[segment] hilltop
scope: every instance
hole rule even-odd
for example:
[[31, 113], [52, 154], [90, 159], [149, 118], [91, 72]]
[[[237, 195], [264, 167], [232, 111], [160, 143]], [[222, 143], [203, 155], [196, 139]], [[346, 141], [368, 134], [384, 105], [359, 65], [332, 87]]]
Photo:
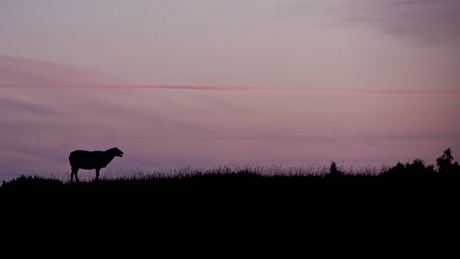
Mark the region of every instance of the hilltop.
[[141, 174], [76, 183], [65, 182], [59, 179], [36, 176], [22, 176], [4, 183], [0, 189], [0, 203], [3, 221], [14, 235], [52, 233], [64, 242], [73, 235], [129, 242], [154, 240], [181, 248], [183, 244], [206, 245], [218, 243], [231, 246], [235, 243], [271, 242], [277, 244], [281, 242], [301, 242], [300, 247], [304, 246], [304, 238], [325, 244], [335, 244], [345, 242], [359, 247], [380, 244], [386, 248], [394, 248], [394, 243], [405, 244], [414, 240], [446, 242], [458, 219], [457, 205], [460, 197], [460, 174], [458, 163], [452, 163], [450, 150], [437, 160], [437, 168], [417, 159], [412, 162], [382, 169], [378, 174], [375, 170], [360, 173], [344, 171], [333, 162], [327, 167], [313, 173], [298, 169], [287, 172], [276, 168], [236, 168], [222, 167], [210, 170], [186, 169], [164, 177]]
[[23, 197], [38, 199], [43, 196], [52, 199], [59, 197], [106, 197], [110, 200], [115, 198], [126, 199], [182, 200], [193, 199], [198, 202], [205, 202], [210, 199], [219, 198], [239, 200], [245, 203], [249, 197], [256, 197], [260, 200], [282, 199], [297, 200], [344, 200], [365, 202], [368, 197], [380, 198], [407, 195], [414, 195], [435, 197], [442, 196], [449, 196], [456, 192], [460, 177], [460, 167], [457, 162], [453, 162], [451, 150], [447, 149], [437, 160], [437, 168], [432, 165], [426, 165], [421, 159], [416, 159], [409, 163], [403, 164], [399, 163], [392, 167], [377, 169], [346, 170], [337, 166], [333, 161], [330, 166], [315, 169], [295, 168], [282, 169], [278, 167], [224, 166], [212, 169], [202, 169], [186, 168], [160, 174], [145, 174], [141, 172], [114, 177], [106, 177], [99, 181], [90, 180], [79, 183], [70, 183], [51, 177], [29, 176], [22, 176], [7, 182], [0, 187], [0, 195], [5, 199], [16, 199]]

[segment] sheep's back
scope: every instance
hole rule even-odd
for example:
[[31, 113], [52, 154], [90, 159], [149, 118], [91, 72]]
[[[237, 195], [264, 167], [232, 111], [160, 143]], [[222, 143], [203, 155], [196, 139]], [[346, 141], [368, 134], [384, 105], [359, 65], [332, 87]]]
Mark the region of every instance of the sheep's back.
[[108, 163], [112, 160], [104, 151], [93, 151], [78, 150], [71, 152], [69, 158], [70, 164], [72, 167], [76, 167], [84, 169], [90, 169], [101, 168], [106, 167]]

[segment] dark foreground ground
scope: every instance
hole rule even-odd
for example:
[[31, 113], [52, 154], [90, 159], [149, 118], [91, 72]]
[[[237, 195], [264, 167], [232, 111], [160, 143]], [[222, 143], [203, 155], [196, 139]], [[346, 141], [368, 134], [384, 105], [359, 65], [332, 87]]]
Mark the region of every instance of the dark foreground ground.
[[92, 214], [103, 213], [110, 213], [114, 216], [128, 212], [162, 216], [179, 219], [192, 218], [197, 215], [213, 218], [252, 215], [268, 218], [276, 214], [287, 215], [294, 217], [314, 217], [327, 216], [337, 220], [352, 217], [367, 219], [405, 213], [426, 215], [433, 212], [437, 214], [455, 209], [459, 206], [460, 196], [459, 176], [442, 177], [437, 175], [418, 177], [351, 176], [345, 175], [330, 176], [276, 177], [265, 177], [245, 172], [237, 174], [221, 175], [204, 175], [181, 178], [130, 180], [107, 180], [78, 183], [64, 183], [59, 180], [24, 176], [3, 184], [0, 190], [0, 198], [3, 206], [36, 213], [46, 210], [69, 211]]
[[[54, 242], [67, 244], [69, 248], [95, 246], [101, 248], [101, 243], [111, 239], [109, 246], [121, 248], [131, 241], [140, 245], [148, 242], [147, 248], [172, 244], [181, 255], [185, 251], [176, 247], [191, 243], [195, 248], [200, 247], [207, 251], [213, 247], [226, 247], [218, 254], [239, 250], [244, 244], [254, 250], [261, 243], [265, 252], [287, 243], [306, 253], [318, 242], [322, 245], [343, 244], [358, 251], [371, 247], [381, 252], [407, 246], [413, 241], [416, 249], [424, 249], [426, 245], [441, 241], [448, 247], [457, 247], [458, 242], [450, 237], [458, 236], [459, 209], [460, 199], [459, 177], [434, 174], [416, 177], [412, 175], [401, 176], [357, 176], [341, 175], [290, 177], [265, 177], [243, 172], [238, 174], [220, 175], [204, 175], [183, 178], [130, 180], [105, 180], [97, 182], [69, 183], [37, 177], [21, 177], [2, 185], [0, 189], [1, 214], [4, 230], [11, 228], [12, 232], [2, 232], [2, 236], [19, 242], [32, 237], [38, 241], [52, 235]], [[323, 251], [326, 255], [340, 248], [329, 248]]]
[[188, 258], [194, 256], [251, 258], [322, 257], [404, 257], [459, 258], [460, 208], [460, 165], [453, 161], [451, 149], [447, 149], [437, 160], [436, 168], [417, 159], [412, 162], [382, 169], [379, 174], [360, 174], [343, 172], [333, 163], [319, 174], [276, 174], [277, 168], [268, 173], [272, 177], [262, 177], [266, 170], [221, 167], [209, 174], [197, 171], [167, 178], [149, 177], [130, 177], [75, 183], [34, 176], [24, 176], [3, 183], [0, 189], [0, 253], [8, 257], [49, 256], [53, 252], [60, 257], [168, 257]]

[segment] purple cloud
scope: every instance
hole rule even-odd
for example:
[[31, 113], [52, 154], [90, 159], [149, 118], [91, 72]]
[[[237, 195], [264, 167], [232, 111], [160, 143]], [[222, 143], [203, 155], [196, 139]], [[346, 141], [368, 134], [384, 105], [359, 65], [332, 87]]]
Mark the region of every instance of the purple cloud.
[[299, 1], [293, 4], [284, 6], [279, 12], [283, 17], [304, 17], [317, 18], [320, 23], [324, 25], [335, 26], [338, 24], [348, 26], [351, 24], [355, 26], [370, 25], [377, 28], [385, 33], [397, 36], [404, 37], [423, 44], [457, 44], [460, 40], [460, 1], [456, 0], [391, 0], [379, 1], [353, 0], [351, 1], [323, 1], [316, 3], [304, 3], [304, 1]]
[[1, 109], [5, 112], [10, 112], [8, 113], [14, 112], [33, 113], [33, 114], [42, 116], [59, 114], [57, 111], [49, 109], [41, 105], [36, 104], [22, 100], [18, 98], [8, 97], [0, 97], [0, 109]]
[[371, 24], [376, 26], [384, 32], [399, 36], [408, 37], [423, 43], [434, 44], [458, 42], [460, 37], [460, 1], [456, 0], [393, 0], [389, 1], [367, 1], [348, 8], [348, 14], [345, 15], [345, 19], [352, 22]]
[[0, 55], [0, 86], [31, 86], [35, 87], [58, 86], [80, 86], [118, 84], [120, 81], [109, 75], [88, 69], [62, 64], [41, 61], [30, 59], [12, 57]]
[[[240, 93], [293, 93], [316, 94], [341, 94], [364, 95], [398, 96], [460, 96], [460, 91], [450, 90], [377, 90], [355, 89], [340, 89], [308, 88], [264, 87], [247, 87], [217, 86], [179, 86], [172, 85], [168, 86], [95, 86], [91, 88], [118, 90], [157, 90], [204, 91], [217, 92]], [[232, 106], [232, 109], [236, 110], [238, 109]]]

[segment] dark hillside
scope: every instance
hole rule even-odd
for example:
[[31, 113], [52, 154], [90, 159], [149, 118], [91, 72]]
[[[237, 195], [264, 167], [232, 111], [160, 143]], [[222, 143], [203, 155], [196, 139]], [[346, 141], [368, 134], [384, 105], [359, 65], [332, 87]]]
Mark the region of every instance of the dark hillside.
[[108, 203], [112, 201], [118, 203], [125, 201], [130, 204], [137, 203], [191, 203], [204, 206], [214, 203], [218, 200], [222, 203], [227, 202], [273, 204], [282, 200], [284, 204], [289, 203], [307, 202], [330, 203], [356, 204], [375, 203], [386, 200], [397, 202], [410, 198], [414, 202], [424, 202], [430, 199], [452, 199], [458, 191], [459, 178], [455, 175], [442, 175], [431, 172], [427, 174], [423, 171], [407, 169], [399, 164], [382, 175], [374, 176], [335, 175], [317, 176], [278, 176], [266, 177], [251, 173], [202, 175], [178, 178], [152, 179], [119, 179], [84, 182], [76, 184], [64, 183], [59, 180], [28, 176], [23, 176], [6, 183], [0, 188], [0, 194], [3, 200], [20, 201], [35, 200], [45, 203], [55, 200], [88, 199], [88, 203]]
[[452, 235], [459, 217], [458, 208], [460, 193], [458, 177], [442, 177], [438, 174], [417, 178], [386, 176], [358, 176], [342, 175], [332, 176], [264, 177], [246, 172], [241, 174], [223, 175], [203, 175], [181, 178], [129, 180], [104, 180], [71, 184], [49, 179], [22, 177], [4, 184], [0, 190], [0, 209], [4, 226], [3, 236], [14, 237], [21, 243], [25, 235], [48, 245], [46, 234], [68, 245], [71, 240], [86, 248], [98, 243], [96, 251], [103, 251], [117, 243], [121, 248], [134, 247], [140, 251], [168, 247], [177, 253], [188, 254], [189, 250], [177, 249], [186, 246], [209, 252], [208, 245], [230, 251], [252, 250], [270, 254], [271, 249], [294, 246], [304, 252], [303, 247], [316, 247], [318, 243], [328, 251], [330, 245], [340, 244], [359, 251], [377, 246], [376, 251], [395, 251], [397, 243], [408, 249], [408, 241], [419, 245], [436, 242], [444, 242]]
[[70, 231], [85, 235], [89, 233], [102, 235], [108, 238], [118, 237], [129, 238], [140, 233], [152, 237], [159, 237], [163, 240], [197, 240], [196, 233], [202, 233], [208, 241], [217, 242], [230, 239], [247, 240], [270, 238], [272, 242], [297, 237], [310, 237], [319, 240], [347, 241], [351, 232], [362, 242], [375, 242], [382, 239], [403, 241], [409, 239], [420, 238], [425, 240], [440, 239], [453, 231], [460, 215], [457, 208], [460, 201], [460, 177], [457, 164], [444, 162], [442, 174], [432, 166], [426, 166], [421, 160], [415, 160], [411, 163], [401, 164], [385, 169], [379, 175], [353, 174], [342, 171], [333, 163], [325, 175], [282, 175], [262, 176], [260, 171], [243, 170], [234, 172], [215, 171], [211, 174], [200, 172], [179, 177], [136, 177], [74, 183], [66, 183], [56, 179], [25, 176], [4, 183], [0, 189], [0, 210], [5, 224], [12, 224], [22, 231], [29, 233], [32, 229], [37, 233], [66, 231], [60, 235], [68, 236]]

